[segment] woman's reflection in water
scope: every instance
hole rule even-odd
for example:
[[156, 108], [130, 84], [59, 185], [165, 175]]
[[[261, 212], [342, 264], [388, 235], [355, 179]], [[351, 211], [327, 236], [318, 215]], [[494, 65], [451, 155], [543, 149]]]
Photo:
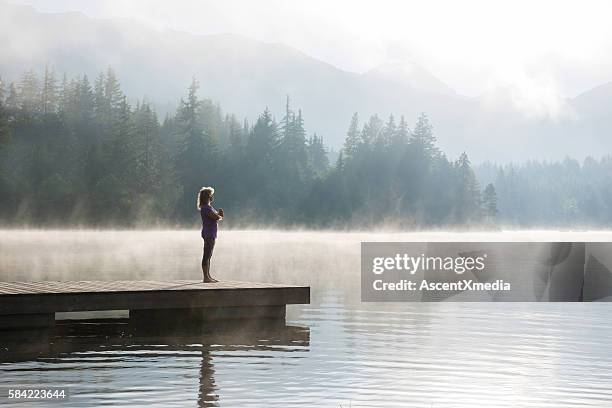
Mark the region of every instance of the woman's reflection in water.
[[209, 345], [202, 345], [202, 356], [200, 372], [200, 384], [198, 396], [198, 407], [218, 407], [219, 396], [216, 394], [217, 388], [215, 384], [214, 373], [214, 367]]

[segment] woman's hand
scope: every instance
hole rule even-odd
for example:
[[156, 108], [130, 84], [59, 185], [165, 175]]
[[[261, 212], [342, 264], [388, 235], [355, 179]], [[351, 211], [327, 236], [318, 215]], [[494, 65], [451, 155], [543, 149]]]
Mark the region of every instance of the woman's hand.
[[221, 208], [219, 208], [218, 213], [221, 217], [224, 217], [224, 210]]

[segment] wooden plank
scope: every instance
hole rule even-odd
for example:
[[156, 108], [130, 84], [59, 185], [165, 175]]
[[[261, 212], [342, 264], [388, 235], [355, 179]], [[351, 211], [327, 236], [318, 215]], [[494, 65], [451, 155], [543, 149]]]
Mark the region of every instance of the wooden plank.
[[51, 293], [76, 293], [128, 291], [167, 290], [207, 290], [230, 289], [253, 288], [281, 288], [288, 287], [287, 285], [277, 284], [260, 283], [229, 281], [216, 283], [203, 283], [200, 281], [190, 281], [187, 280], [183, 281], [76, 281], [56, 282], [0, 282], [0, 292], [14, 292], [26, 294]]
[[14, 282], [3, 282], [1, 287], [7, 290], [9, 290], [18, 293], [28, 293], [24, 288], [23, 286], [18, 283]]
[[15, 289], [12, 289], [4, 287], [2, 288], [0, 288], [0, 294], [16, 294], [20, 293], [19, 291]]

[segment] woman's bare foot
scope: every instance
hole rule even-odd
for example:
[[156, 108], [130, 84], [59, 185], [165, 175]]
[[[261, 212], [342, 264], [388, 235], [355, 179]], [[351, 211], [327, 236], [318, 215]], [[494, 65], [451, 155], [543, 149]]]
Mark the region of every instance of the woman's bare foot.
[[203, 283], [215, 283], [219, 281], [209, 276], [208, 276], [203, 279]]

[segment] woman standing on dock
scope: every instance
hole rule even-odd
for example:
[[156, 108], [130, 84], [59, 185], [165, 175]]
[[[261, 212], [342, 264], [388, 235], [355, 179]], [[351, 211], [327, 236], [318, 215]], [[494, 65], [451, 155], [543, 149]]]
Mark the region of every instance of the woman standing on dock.
[[200, 212], [202, 223], [202, 228], [201, 235], [204, 241], [202, 262], [203, 282], [219, 282], [210, 276], [210, 262], [217, 235], [217, 227], [218, 221], [222, 220], [224, 215], [223, 209], [215, 210], [211, 204], [214, 199], [214, 188], [210, 187], [202, 187], [198, 194], [197, 207]]

